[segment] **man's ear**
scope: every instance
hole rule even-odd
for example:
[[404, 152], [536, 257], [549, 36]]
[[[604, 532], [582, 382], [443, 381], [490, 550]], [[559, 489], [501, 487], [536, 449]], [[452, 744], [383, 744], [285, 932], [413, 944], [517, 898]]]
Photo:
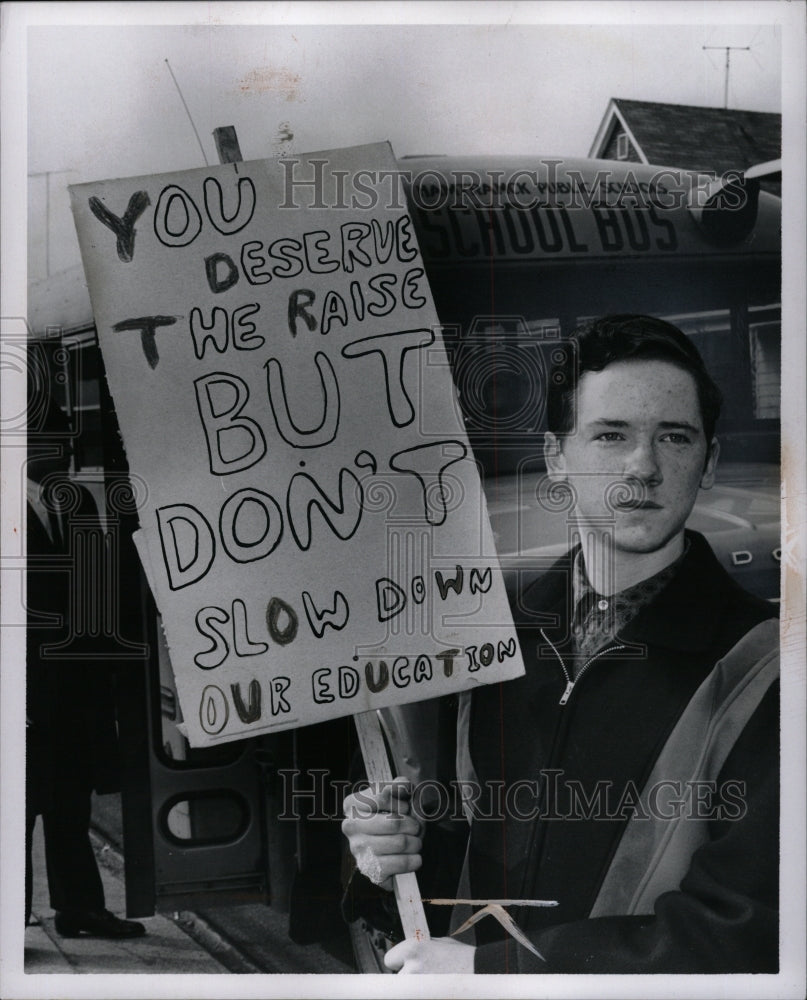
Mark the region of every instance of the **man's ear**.
[[559, 436], [552, 432], [546, 431], [544, 438], [544, 457], [547, 469], [550, 474], [558, 478], [565, 478], [566, 470], [565, 458], [563, 454], [561, 440]]
[[705, 489], [709, 489], [713, 486], [715, 479], [716, 468], [720, 450], [719, 442], [715, 436], [710, 443], [703, 474], [700, 483], [700, 488]]

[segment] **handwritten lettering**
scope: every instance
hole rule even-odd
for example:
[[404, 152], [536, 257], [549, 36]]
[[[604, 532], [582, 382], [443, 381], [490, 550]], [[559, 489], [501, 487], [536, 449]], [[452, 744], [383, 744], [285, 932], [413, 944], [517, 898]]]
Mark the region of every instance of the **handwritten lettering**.
[[[391, 209], [378, 204], [375, 171], [353, 170], [356, 153], [307, 160], [292, 188], [311, 186], [306, 213], [280, 212], [284, 167], [243, 163], [75, 189], [74, 208], [93, 293], [102, 348], [133, 472], [149, 484], [137, 545], [151, 567], [191, 745], [196, 746], [309, 723], [348, 712], [435, 696], [517, 672], [518, 648], [511, 630], [489, 625], [507, 615], [501, 586], [486, 556], [492, 550], [477, 478], [458, 413], [414, 227], [402, 204]], [[524, 215], [485, 221], [468, 216], [462, 238], [492, 246], [538, 242], [536, 219]], [[340, 201], [366, 190], [370, 200], [336, 215], [318, 202], [317, 179], [337, 182]], [[542, 218], [544, 243], [573, 241], [570, 219]], [[619, 219], [620, 235], [639, 246], [648, 239], [640, 221]], [[390, 166], [389, 151], [380, 145], [371, 155]]]

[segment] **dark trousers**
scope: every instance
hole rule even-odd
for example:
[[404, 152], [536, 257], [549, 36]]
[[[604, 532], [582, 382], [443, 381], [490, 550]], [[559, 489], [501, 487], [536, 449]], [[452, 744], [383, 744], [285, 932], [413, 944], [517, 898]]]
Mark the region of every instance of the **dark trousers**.
[[104, 895], [102, 883], [89, 835], [92, 787], [90, 781], [81, 775], [62, 774], [52, 782], [44, 801], [30, 786], [27, 790], [26, 813], [26, 925], [30, 919], [33, 883], [32, 860], [32, 837], [38, 811], [42, 815], [50, 902], [52, 908], [59, 912], [104, 910]]

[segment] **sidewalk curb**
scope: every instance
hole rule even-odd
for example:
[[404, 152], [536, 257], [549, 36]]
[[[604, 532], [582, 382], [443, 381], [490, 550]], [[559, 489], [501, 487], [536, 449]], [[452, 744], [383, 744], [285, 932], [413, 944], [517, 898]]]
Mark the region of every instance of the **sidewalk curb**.
[[[222, 937], [205, 919], [192, 911], [182, 911], [156, 913], [171, 922], [231, 973], [266, 974], [268, 970], [263, 969], [256, 965], [231, 942]], [[118, 879], [124, 882], [124, 860], [122, 854], [103, 834], [97, 827], [93, 826], [90, 831], [90, 837], [99, 863]]]

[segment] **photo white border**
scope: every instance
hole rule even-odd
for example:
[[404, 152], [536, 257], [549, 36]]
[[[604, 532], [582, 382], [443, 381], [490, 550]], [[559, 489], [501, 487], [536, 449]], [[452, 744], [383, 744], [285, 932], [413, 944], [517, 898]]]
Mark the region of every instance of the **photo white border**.
[[[4, 263], [0, 277], [0, 337], [16, 337], [27, 311], [26, 274], [26, 28], [45, 25], [314, 24], [580, 24], [637, 25], [780, 24], [782, 41], [783, 181], [782, 424], [783, 446], [783, 605], [782, 733], [783, 737], [781, 972], [776, 976], [515, 976], [433, 977], [311, 976], [23, 975], [22, 852], [6, 846], [24, 843], [24, 815], [7, 804], [21, 799], [24, 782], [24, 688], [19, 667], [24, 661], [24, 629], [6, 627], [0, 637], [0, 746], [2, 761], [0, 828], [0, 884], [3, 888], [0, 910], [0, 995], [11, 1000], [29, 997], [245, 997], [292, 996], [486, 997], [801, 997], [805, 995], [805, 840], [805, 554], [807, 550], [807, 477], [805, 473], [806, 286], [805, 137], [807, 78], [805, 71], [805, 4], [786, 0], [690, 2], [590, 2], [444, 3], [4, 3], [0, 9], [0, 82], [2, 101], [0, 164], [0, 259]], [[0, 541], [4, 553], [14, 552], [22, 525], [19, 491], [8, 486], [20, 481], [24, 449], [2, 447], [3, 496]], [[24, 408], [24, 386], [11, 368], [0, 371], [0, 403], [4, 422]], [[21, 574], [5, 559], [0, 570], [4, 608], [20, 608]]]

